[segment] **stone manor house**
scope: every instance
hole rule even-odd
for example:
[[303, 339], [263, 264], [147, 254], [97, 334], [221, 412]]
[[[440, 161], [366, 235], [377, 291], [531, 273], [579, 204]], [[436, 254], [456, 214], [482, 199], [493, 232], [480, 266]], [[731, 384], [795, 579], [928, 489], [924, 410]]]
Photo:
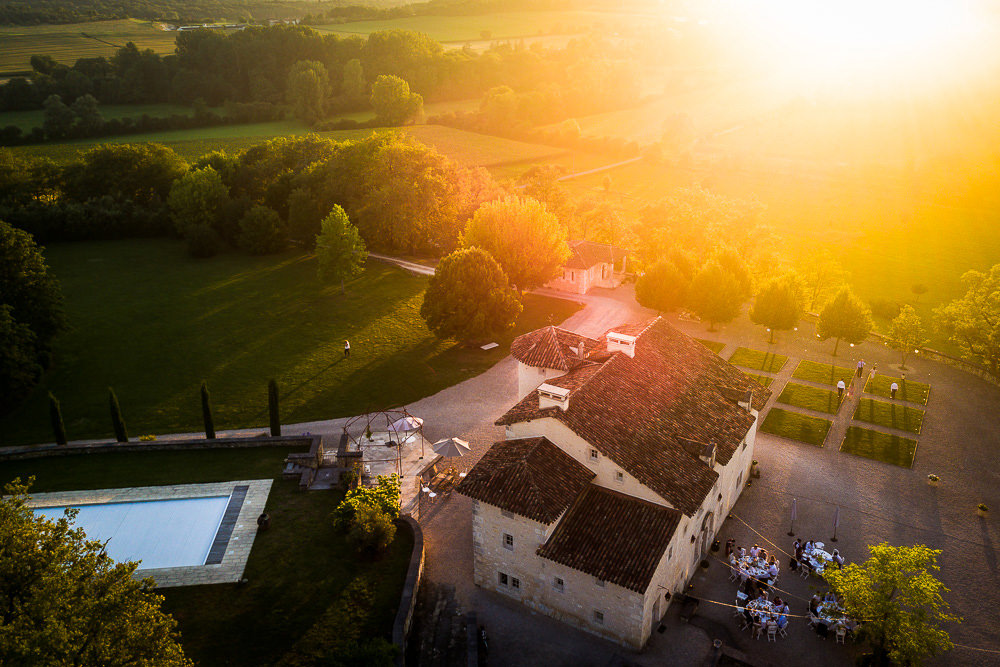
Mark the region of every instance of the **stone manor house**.
[[597, 340], [551, 326], [517, 337], [511, 350], [518, 363], [519, 402], [496, 422], [506, 427], [506, 440], [495, 443], [457, 488], [473, 500], [474, 579], [477, 585], [510, 596], [533, 609], [635, 649], [642, 649], [675, 594], [683, 591], [745, 485], [753, 457], [758, 413], [771, 393], [694, 340], [659, 318], [645, 324], [616, 327]]

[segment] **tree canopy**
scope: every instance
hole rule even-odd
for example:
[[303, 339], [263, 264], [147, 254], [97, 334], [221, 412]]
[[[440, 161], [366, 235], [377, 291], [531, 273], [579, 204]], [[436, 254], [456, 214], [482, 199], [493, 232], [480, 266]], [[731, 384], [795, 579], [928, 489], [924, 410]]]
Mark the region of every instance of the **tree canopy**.
[[166, 201], [174, 181], [187, 171], [187, 163], [171, 149], [156, 143], [136, 144], [103, 144], [83, 152], [76, 162], [67, 167], [64, 174], [66, 195], [72, 199], [83, 201], [104, 195], [131, 200], [144, 205]]
[[303, 60], [295, 63], [289, 74], [287, 88], [287, 97], [294, 110], [296, 116], [309, 124], [323, 118], [325, 105], [330, 92], [329, 76], [326, 68], [321, 62], [310, 60]]
[[817, 323], [817, 334], [824, 340], [831, 338], [836, 338], [833, 354], [835, 357], [841, 339], [853, 344], [857, 344], [866, 340], [874, 326], [870, 310], [848, 287], [844, 286], [821, 311]]
[[465, 342], [484, 341], [514, 326], [522, 307], [516, 292], [509, 286], [507, 277], [498, 263], [487, 251], [477, 247], [456, 250], [441, 260], [426, 290], [420, 312], [432, 332], [440, 338], [452, 338]]
[[892, 347], [901, 353], [901, 369], [905, 370], [905, 362], [909, 353], [921, 347], [927, 343], [922, 322], [913, 307], [907, 304], [902, 307], [898, 316], [890, 322], [889, 333]]
[[223, 183], [220, 174], [209, 165], [188, 172], [174, 182], [168, 197], [168, 202], [175, 227], [179, 234], [190, 242], [194, 238], [210, 234], [216, 234], [223, 209], [229, 199], [229, 190]]
[[714, 324], [729, 322], [738, 317], [743, 300], [742, 289], [737, 278], [712, 259], [692, 279], [688, 292], [688, 305], [701, 319], [709, 322], [710, 330], [714, 329]]
[[5, 487], [6, 496], [0, 497], [0, 652], [6, 665], [135, 665], [190, 666], [179, 643], [175, 620], [160, 609], [163, 598], [154, 592], [152, 579], [137, 581], [132, 578], [137, 562], [114, 563], [98, 541], [88, 541], [82, 530], [71, 526], [75, 510], [54, 521], [35, 515], [27, 505], [27, 487], [16, 480]]
[[321, 230], [316, 239], [316, 251], [319, 265], [318, 269], [320, 280], [340, 282], [342, 291], [344, 287], [344, 281], [361, 273], [368, 255], [365, 245], [356, 227], [350, 222], [346, 213], [340, 206], [335, 206], [321, 223]]
[[684, 305], [690, 280], [672, 261], [666, 260], [657, 263], [648, 268], [636, 281], [635, 290], [636, 299], [640, 305], [662, 312], [674, 311]]
[[898, 547], [883, 543], [868, 547], [871, 557], [863, 563], [851, 563], [840, 569], [828, 568], [824, 576], [832, 588], [843, 600], [847, 616], [862, 621], [858, 631], [875, 647], [877, 657], [894, 665], [919, 665], [923, 659], [951, 649], [953, 645], [948, 634], [941, 626], [945, 623], [960, 621], [958, 617], [949, 613], [949, 608], [941, 594], [949, 590], [934, 576], [938, 572], [937, 559], [941, 552], [922, 545]]
[[935, 310], [939, 327], [961, 350], [965, 357], [986, 365], [994, 375], [1000, 371], [1000, 264], [996, 264], [986, 273], [973, 270], [967, 272], [961, 277], [967, 291], [963, 296]]
[[557, 276], [570, 253], [567, 241], [567, 231], [554, 214], [550, 213], [542, 203], [530, 198], [508, 197], [504, 199], [485, 203], [475, 213], [467, 225], [462, 238], [463, 245], [467, 247], [478, 247], [488, 251], [504, 271], [512, 284], [522, 291], [536, 288]]
[[759, 325], [767, 327], [770, 331], [770, 342], [774, 343], [774, 332], [780, 330], [789, 330], [796, 326], [802, 313], [802, 291], [795, 275], [790, 275], [773, 279], [766, 284], [757, 295], [755, 302], [749, 314], [751, 321]]
[[423, 99], [421, 95], [416, 93], [411, 93], [409, 85], [405, 79], [391, 75], [380, 75], [373, 84], [370, 100], [376, 115], [376, 121], [382, 124], [391, 126], [400, 125], [421, 115], [423, 111]]

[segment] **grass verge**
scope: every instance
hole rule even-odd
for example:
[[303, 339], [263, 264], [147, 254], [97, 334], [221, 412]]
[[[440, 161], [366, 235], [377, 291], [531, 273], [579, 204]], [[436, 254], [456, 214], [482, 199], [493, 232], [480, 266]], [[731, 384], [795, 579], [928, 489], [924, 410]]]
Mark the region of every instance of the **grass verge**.
[[775, 373], [781, 370], [781, 369], [787, 361], [787, 357], [782, 355], [758, 351], [743, 347], [739, 347], [728, 360], [731, 364], [745, 368]]
[[769, 387], [775, 379], [768, 376], [750, 373], [744, 373], [749, 377], [760, 384], [765, 387]]
[[772, 408], [760, 427], [761, 431], [767, 433], [821, 447], [832, 424], [831, 421], [778, 408]]
[[890, 435], [856, 426], [850, 426], [840, 449], [841, 451], [907, 468], [912, 467], [918, 441], [895, 435]]
[[347, 544], [344, 535], [333, 528], [328, 516], [343, 495], [338, 491], [299, 491], [297, 481], [276, 478], [289, 447], [249, 449], [107, 453], [20, 461], [0, 462], [0, 480], [37, 475], [33, 492], [149, 485], [197, 483], [242, 479], [274, 478], [266, 509], [272, 520], [270, 530], [257, 534], [245, 571], [246, 585], [224, 584], [163, 589], [164, 608], [178, 620], [184, 652], [198, 664], [269, 665], [280, 659], [323, 613], [350, 583], [362, 575], [373, 584], [373, 608], [366, 618], [362, 636], [389, 638], [412, 547], [412, 534], [401, 528], [387, 553], [377, 560], [360, 556]]
[[711, 350], [716, 354], [719, 354], [725, 346], [725, 343], [704, 339], [696, 338], [696, 340], [704, 346]]
[[864, 392], [887, 398], [891, 397], [890, 386], [895, 381], [900, 386], [895, 399], [926, 405], [929, 396], [930, 386], [922, 383], [910, 381], [890, 376], [876, 375], [866, 382]]
[[[51, 441], [46, 393], [51, 390], [60, 400], [69, 438], [101, 438], [111, 434], [106, 388], [115, 387], [131, 436], [202, 430], [199, 387], [204, 378], [211, 392], [216, 429], [255, 427], [267, 424], [266, 384], [269, 378], [277, 379], [284, 424], [347, 416], [412, 402], [485, 371], [506, 356], [514, 335], [563, 321], [581, 307], [571, 301], [527, 295], [516, 329], [495, 339], [500, 347], [487, 351], [434, 338], [419, 315], [427, 279], [372, 260], [363, 275], [348, 284], [346, 293], [317, 281], [315, 256], [297, 251], [261, 258], [230, 252], [205, 261], [188, 258], [180, 241], [134, 240], [53, 245], [45, 253], [63, 288], [71, 329], [55, 340], [55, 366], [16, 411], [0, 419], [0, 445], [26, 444]], [[351, 359], [343, 359], [344, 339], [352, 343]]]
[[862, 398], [854, 414], [854, 419], [881, 426], [908, 431], [918, 435], [921, 431], [924, 411], [918, 409], [867, 398]]
[[838, 381], [842, 380], [849, 385], [855, 372], [853, 369], [803, 360], [798, 366], [794, 372], [792, 378], [799, 379], [832, 386], [836, 386]]
[[831, 414], [836, 414], [839, 410], [841, 402], [838, 398], [837, 392], [789, 382], [777, 399], [778, 402], [793, 406]]

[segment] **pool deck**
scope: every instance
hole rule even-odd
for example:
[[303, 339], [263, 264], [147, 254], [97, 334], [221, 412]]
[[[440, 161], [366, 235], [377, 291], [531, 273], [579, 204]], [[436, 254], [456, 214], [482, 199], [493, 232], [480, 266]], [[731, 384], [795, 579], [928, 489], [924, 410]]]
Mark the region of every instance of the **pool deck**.
[[30, 498], [28, 507], [39, 507], [134, 502], [230, 495], [239, 487], [246, 487], [245, 497], [237, 512], [232, 504], [219, 529], [220, 535], [231, 530], [228, 540], [217, 541], [212, 552], [223, 552], [220, 563], [191, 566], [135, 570], [135, 578], [152, 577], [160, 588], [166, 587], [238, 582], [242, 577], [257, 531], [257, 518], [264, 510], [273, 480], [263, 479], [201, 484], [192, 484], [58, 492], [34, 494]]

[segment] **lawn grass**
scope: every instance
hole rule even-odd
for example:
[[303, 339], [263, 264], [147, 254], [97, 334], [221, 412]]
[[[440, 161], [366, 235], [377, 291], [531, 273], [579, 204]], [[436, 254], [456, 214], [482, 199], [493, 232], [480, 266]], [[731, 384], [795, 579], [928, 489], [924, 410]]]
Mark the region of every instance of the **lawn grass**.
[[817, 446], [822, 447], [832, 422], [828, 420], [778, 408], [772, 408], [760, 427], [760, 431], [767, 433]]
[[832, 386], [836, 386], [839, 380], [843, 380], [848, 386], [856, 370], [854, 369], [825, 364], [804, 360], [798, 366], [795, 370], [792, 376], [794, 378]]
[[839, 410], [841, 404], [837, 392], [789, 382], [778, 397], [777, 402], [830, 414], [836, 414]]
[[[211, 390], [216, 429], [255, 427], [267, 424], [266, 384], [270, 377], [278, 380], [283, 423], [328, 419], [409, 403], [478, 374], [504, 358], [515, 335], [564, 320], [581, 307], [572, 301], [527, 295], [517, 329], [495, 339], [501, 346], [487, 352], [434, 338], [418, 313], [428, 279], [372, 260], [364, 274], [347, 285], [347, 292], [317, 282], [315, 256], [296, 251], [263, 258], [230, 252], [205, 261], [188, 258], [181, 242], [168, 240], [132, 240], [54, 245], [45, 254], [65, 293], [70, 330], [55, 340], [54, 367], [22, 405], [0, 420], [0, 444], [9, 445], [51, 441], [46, 394], [50, 390], [60, 399], [68, 436], [73, 439], [111, 436], [106, 387], [115, 387], [131, 436], [201, 430], [199, 384], [204, 378]], [[352, 341], [352, 358], [343, 360], [343, 340]]]
[[733, 365], [756, 370], [775, 373], [781, 370], [787, 360], [786, 356], [767, 352], [763, 352], [743, 347], [739, 347], [728, 360]]
[[890, 435], [856, 426], [850, 426], [841, 447], [841, 451], [907, 468], [912, 467], [917, 445], [915, 440], [894, 435]]
[[765, 387], [769, 387], [774, 380], [774, 378], [767, 376], [751, 373], [744, 373], [749, 377], [760, 384]]
[[343, 495], [338, 491], [299, 491], [298, 481], [275, 478], [290, 447], [270, 447], [246, 449], [105, 453], [19, 461], [0, 462], [0, 480], [37, 475], [32, 492], [273, 478], [266, 509], [272, 520], [269, 531], [257, 533], [244, 575], [248, 580], [246, 585], [224, 584], [163, 589], [164, 608], [178, 620], [182, 644], [188, 657], [201, 664], [273, 665], [301, 637], [354, 578], [364, 576], [373, 583], [374, 605], [363, 633], [389, 639], [412, 547], [412, 534], [401, 529], [386, 555], [378, 560], [358, 555], [329, 521], [329, 514]]
[[49, 55], [58, 62], [72, 66], [77, 59], [103, 56], [109, 58], [129, 41], [134, 42], [139, 49], [150, 49], [161, 55], [174, 53], [176, 33], [160, 30], [151, 22], [132, 19], [56, 25], [10, 26], [0, 27], [0, 76], [31, 71], [30, 56], [38, 54]]
[[704, 346], [711, 350], [716, 354], [719, 354], [725, 346], [725, 343], [703, 339], [697, 338], [694, 340], [696, 340]]
[[878, 374], [868, 380], [865, 387], [864, 392], [887, 398], [891, 398], [891, 384], [895, 381], [900, 386], [895, 399], [926, 405], [928, 401], [930, 386], [926, 384]]
[[921, 432], [924, 414], [923, 410], [867, 398], [862, 398], [854, 414], [854, 419], [886, 427], [909, 431], [917, 435]]

